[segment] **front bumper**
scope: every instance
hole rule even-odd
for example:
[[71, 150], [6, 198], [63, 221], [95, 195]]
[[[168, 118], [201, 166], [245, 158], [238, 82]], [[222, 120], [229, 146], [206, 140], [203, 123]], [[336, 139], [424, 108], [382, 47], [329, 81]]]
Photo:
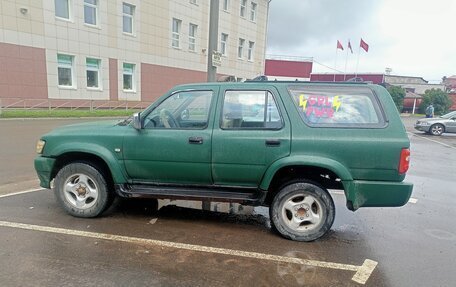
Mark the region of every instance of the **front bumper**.
[[345, 192], [347, 200], [347, 206], [350, 210], [354, 211], [361, 207], [397, 207], [405, 205], [408, 201], [411, 195], [413, 188], [413, 184], [405, 182], [393, 182], [371, 181], [361, 181], [356, 180], [352, 181], [347, 181], [343, 182], [345, 188]]
[[50, 188], [50, 184], [51, 180], [52, 170], [54, 166], [55, 160], [54, 158], [50, 158], [41, 156], [39, 156], [35, 158], [34, 162], [34, 166], [40, 181], [40, 186], [44, 188]]
[[419, 131], [425, 132], [429, 132], [430, 130], [431, 125], [430, 124], [424, 125], [420, 123], [415, 123], [414, 128]]

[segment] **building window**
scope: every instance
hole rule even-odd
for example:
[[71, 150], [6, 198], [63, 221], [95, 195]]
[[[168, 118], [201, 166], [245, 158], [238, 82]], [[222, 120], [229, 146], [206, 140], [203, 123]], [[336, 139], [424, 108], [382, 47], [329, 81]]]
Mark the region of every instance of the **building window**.
[[245, 40], [241, 38], [239, 38], [238, 54], [238, 58], [241, 59], [242, 59], [243, 55], [243, 51], [245, 42]]
[[256, 21], [256, 16], [257, 4], [253, 2], [251, 2], [251, 7], [250, 20], [252, 21]]
[[240, 16], [244, 18], [245, 18], [246, 10], [247, 0], [241, 0], [240, 3], [241, 7], [240, 5]]
[[198, 26], [194, 24], [189, 24], [189, 50], [192, 51], [196, 51], [196, 42], [197, 28]]
[[228, 0], [223, 0], [222, 7], [223, 10], [225, 11], [229, 11], [229, 7], [230, 1]]
[[130, 4], [124, 3], [123, 4], [123, 32], [131, 34], [133, 34], [133, 31], [135, 6]]
[[74, 56], [66, 55], [62, 54], [58, 54], [57, 56], [58, 60], [58, 85], [62, 87], [74, 87], [74, 63]]
[[253, 57], [254, 47], [255, 43], [251, 41], [249, 41], [248, 54], [248, 59], [249, 61], [253, 61]]
[[133, 64], [127, 63], [123, 63], [123, 90], [126, 91], [134, 91], [135, 89], [134, 83], [135, 83], [134, 79], [135, 65]]
[[87, 86], [89, 88], [100, 88], [99, 77], [100, 79], [100, 59], [86, 58], [86, 66]]
[[55, 16], [61, 18], [66, 19], [70, 19], [70, 0], [55, 0]]
[[180, 46], [180, 37], [181, 25], [182, 21], [178, 19], [174, 18], [173, 17], [172, 24], [172, 47], [177, 48], [181, 47]]
[[220, 50], [221, 54], [225, 56], [227, 55], [227, 48], [228, 34], [222, 33], [221, 35]]
[[97, 16], [98, 0], [84, 0], [84, 22], [87, 24], [93, 25], [97, 25]]

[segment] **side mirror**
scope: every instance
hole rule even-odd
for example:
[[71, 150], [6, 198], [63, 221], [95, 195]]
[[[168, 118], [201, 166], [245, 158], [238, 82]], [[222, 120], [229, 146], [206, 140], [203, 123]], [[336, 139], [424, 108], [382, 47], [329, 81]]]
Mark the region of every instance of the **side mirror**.
[[140, 113], [135, 113], [133, 116], [133, 127], [138, 130], [141, 130], [142, 128], [141, 122]]

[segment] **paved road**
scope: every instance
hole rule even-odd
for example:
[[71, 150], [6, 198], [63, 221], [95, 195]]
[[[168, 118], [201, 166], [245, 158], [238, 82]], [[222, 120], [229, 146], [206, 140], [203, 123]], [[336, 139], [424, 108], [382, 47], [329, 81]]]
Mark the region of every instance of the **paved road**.
[[[151, 202], [137, 203], [118, 201], [104, 217], [89, 220], [74, 218], [63, 213], [48, 190], [39, 191], [0, 198], [0, 281], [2, 286], [43, 286], [58, 285], [77, 286], [252, 286], [361, 286], [352, 279], [366, 259], [379, 262], [366, 282], [365, 286], [455, 286], [454, 260], [456, 251], [455, 197], [456, 191], [456, 136], [432, 137], [414, 133], [410, 125], [415, 120], [407, 118], [404, 122], [410, 132], [412, 147], [412, 165], [406, 180], [414, 182], [414, 201], [401, 208], [382, 208], [362, 209], [352, 213], [345, 208], [343, 194], [333, 193], [337, 210], [336, 220], [330, 234], [321, 240], [310, 243], [299, 243], [283, 239], [270, 230], [267, 208], [239, 210], [239, 206], [231, 206], [232, 213], [203, 211], [197, 208], [201, 204], [189, 202], [180, 204], [191, 208], [168, 205], [156, 210]], [[0, 194], [23, 190], [25, 182], [36, 183], [32, 165], [35, 142], [39, 135], [59, 125], [82, 120], [21, 120], [0, 121]], [[214, 205], [212, 209], [229, 210], [229, 205]], [[289, 257], [307, 260], [298, 264]]]

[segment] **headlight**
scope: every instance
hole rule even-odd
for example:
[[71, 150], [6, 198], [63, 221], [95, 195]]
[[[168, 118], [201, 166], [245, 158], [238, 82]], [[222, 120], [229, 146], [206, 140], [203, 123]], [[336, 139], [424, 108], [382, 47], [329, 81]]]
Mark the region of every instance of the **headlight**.
[[36, 145], [36, 152], [39, 154], [41, 154], [44, 148], [46, 142], [42, 140], [39, 140]]
[[428, 122], [423, 121], [422, 123], [421, 121], [421, 125], [425, 126], [429, 126], [431, 124]]

